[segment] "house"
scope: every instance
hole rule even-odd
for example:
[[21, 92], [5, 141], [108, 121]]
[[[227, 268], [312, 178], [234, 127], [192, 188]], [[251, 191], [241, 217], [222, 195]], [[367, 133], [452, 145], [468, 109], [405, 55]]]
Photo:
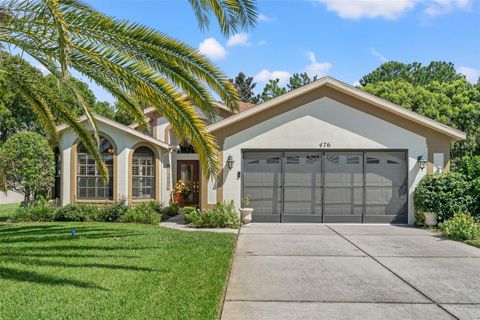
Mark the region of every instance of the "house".
[[220, 103], [218, 121], [208, 126], [208, 130], [215, 136], [220, 147], [223, 166], [221, 175], [215, 179], [207, 179], [202, 175], [196, 154], [191, 146], [184, 144], [177, 148], [181, 141], [172, 131], [168, 122], [153, 108], [146, 109], [145, 114], [150, 119], [151, 131], [150, 135], [138, 131], [135, 125], [128, 127], [97, 115], [98, 128], [101, 138], [100, 148], [110, 172], [110, 181], [104, 184], [91, 157], [84, 149], [72, 130], [66, 126], [59, 126], [60, 143], [56, 150], [58, 157], [57, 195], [63, 205], [74, 202], [108, 202], [124, 196], [131, 203], [154, 200], [165, 202], [171, 201], [171, 189], [179, 178], [191, 187], [184, 204], [208, 208], [221, 201], [232, 201], [240, 208], [242, 198], [248, 196], [254, 209], [253, 220], [260, 222], [333, 222], [356, 223], [414, 223], [413, 194], [415, 187], [424, 175], [450, 169], [450, 143], [467, 138], [464, 133], [362, 91], [330, 77], [324, 77], [312, 83], [257, 106], [242, 104], [240, 113], [233, 114]]

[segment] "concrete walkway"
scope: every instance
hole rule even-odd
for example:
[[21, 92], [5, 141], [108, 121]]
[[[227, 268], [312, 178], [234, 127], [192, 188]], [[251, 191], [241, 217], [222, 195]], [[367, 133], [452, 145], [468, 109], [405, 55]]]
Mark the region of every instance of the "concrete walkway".
[[457, 242], [442, 239], [429, 232], [414, 228], [385, 225], [253, 224], [241, 229], [222, 314], [223, 320], [309, 319], [480, 319], [480, 250]]

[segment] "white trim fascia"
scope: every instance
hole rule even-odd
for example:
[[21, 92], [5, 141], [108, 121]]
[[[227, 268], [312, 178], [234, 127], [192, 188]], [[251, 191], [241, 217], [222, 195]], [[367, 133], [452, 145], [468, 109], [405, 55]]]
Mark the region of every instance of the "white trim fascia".
[[[166, 149], [170, 148], [169, 144], [142, 133], [132, 128], [119, 123], [115, 121], [99, 115], [98, 114], [94, 114], [95, 119], [98, 121], [130, 134], [156, 145]], [[58, 128], [55, 130], [59, 133], [70, 127], [65, 124], [56, 127]], [[87, 117], [84, 115], [77, 119], [78, 122], [83, 122], [87, 120]]]
[[326, 76], [309, 84], [263, 103], [255, 107], [229, 117], [216, 123], [210, 125], [206, 128], [210, 132], [218, 130], [241, 120], [249, 117], [280, 104], [312, 91], [326, 85], [374, 105], [382, 109], [398, 115], [402, 117], [446, 135], [456, 140], [463, 140], [467, 138], [464, 132], [443, 124], [380, 98], [363, 91], [359, 89], [328, 76]]

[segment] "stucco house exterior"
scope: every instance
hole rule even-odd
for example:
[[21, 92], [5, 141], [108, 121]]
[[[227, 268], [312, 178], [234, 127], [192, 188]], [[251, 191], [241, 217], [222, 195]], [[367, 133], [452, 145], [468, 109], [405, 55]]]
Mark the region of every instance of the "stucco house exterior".
[[[104, 184], [96, 169], [95, 162], [83, 149], [74, 132], [67, 126], [59, 126], [59, 145], [56, 150], [58, 162], [56, 194], [62, 205], [75, 202], [108, 202], [124, 196], [130, 203], [155, 200], [167, 203], [171, 201], [171, 190], [177, 180], [181, 179], [189, 185], [191, 190], [185, 199], [186, 204], [209, 208], [218, 202], [231, 200], [240, 208], [242, 198], [248, 196], [254, 210], [253, 221], [263, 222], [414, 223], [413, 192], [423, 175], [450, 169], [450, 143], [466, 138], [464, 133], [364, 92], [330, 77], [323, 77], [317, 81], [257, 106], [242, 104], [238, 113], [233, 114], [220, 103], [218, 120], [208, 126], [208, 130], [215, 136], [221, 152], [223, 167], [221, 175], [215, 179], [208, 179], [202, 174], [195, 151], [187, 144], [180, 146], [182, 139], [174, 134], [168, 122], [155, 108], [147, 108], [144, 113], [150, 121], [151, 131], [148, 135], [136, 129], [136, 125], [125, 126], [100, 116], [96, 116], [99, 133], [102, 138], [101, 149], [111, 174], [110, 183]], [[426, 160], [426, 167], [421, 166], [419, 159]]]

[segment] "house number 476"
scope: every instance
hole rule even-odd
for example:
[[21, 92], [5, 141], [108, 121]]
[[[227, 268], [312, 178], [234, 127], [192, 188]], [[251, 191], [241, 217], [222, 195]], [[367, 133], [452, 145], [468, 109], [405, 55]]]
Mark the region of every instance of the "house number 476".
[[331, 147], [331, 143], [329, 142], [321, 142], [319, 145], [320, 148], [329, 148]]

